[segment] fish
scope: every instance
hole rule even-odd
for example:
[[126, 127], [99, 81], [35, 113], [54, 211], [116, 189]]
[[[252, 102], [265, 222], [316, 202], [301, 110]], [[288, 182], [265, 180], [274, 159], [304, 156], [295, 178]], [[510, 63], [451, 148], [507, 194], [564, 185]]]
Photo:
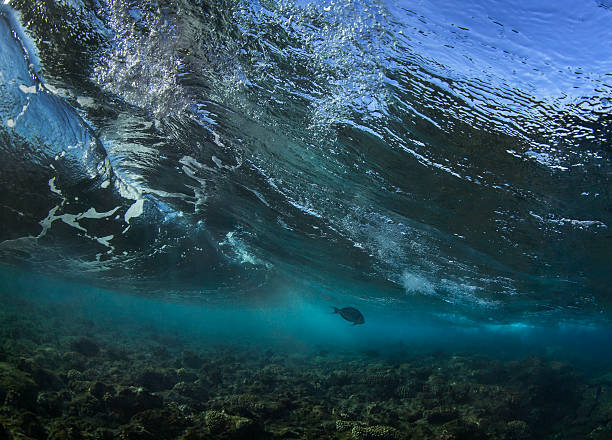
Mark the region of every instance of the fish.
[[334, 312], [332, 313], [337, 313], [341, 315], [344, 319], [348, 321], [353, 322], [353, 325], [364, 324], [365, 320], [361, 312], [355, 308], [351, 307], [347, 307], [339, 309], [333, 306]]

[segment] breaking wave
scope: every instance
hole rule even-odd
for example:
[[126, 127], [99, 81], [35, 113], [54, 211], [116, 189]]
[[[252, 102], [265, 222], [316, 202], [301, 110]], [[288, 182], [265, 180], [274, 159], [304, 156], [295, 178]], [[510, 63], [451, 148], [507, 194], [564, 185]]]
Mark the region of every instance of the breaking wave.
[[249, 298], [274, 290], [303, 290], [316, 297], [349, 297], [356, 301], [487, 320], [610, 319], [611, 204], [612, 86], [612, 12], [605, 2], [566, 1], [552, 8], [546, 1], [478, 1], [462, 9], [447, 0], [417, 2], [379, 1], [302, 2], [75, 0], [57, 2], [12, 0], [0, 10], [0, 221], [0, 259], [5, 263], [124, 289], [203, 300]]

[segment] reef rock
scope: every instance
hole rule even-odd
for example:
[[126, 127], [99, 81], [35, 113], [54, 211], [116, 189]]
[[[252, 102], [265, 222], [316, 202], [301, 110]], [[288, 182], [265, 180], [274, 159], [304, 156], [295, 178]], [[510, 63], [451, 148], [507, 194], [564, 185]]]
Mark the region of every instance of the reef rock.
[[62, 414], [64, 401], [62, 397], [59, 393], [51, 391], [39, 392], [36, 399], [36, 405], [45, 415], [53, 417], [58, 417]]
[[445, 423], [458, 417], [458, 414], [456, 410], [442, 407], [438, 407], [431, 410], [424, 411], [423, 415], [427, 420], [430, 423], [435, 425]]
[[59, 420], [50, 427], [49, 431], [48, 440], [79, 440], [84, 439], [83, 432], [91, 432], [93, 427], [79, 418], [69, 418], [65, 419]]
[[194, 383], [190, 382], [179, 382], [171, 389], [181, 395], [194, 399], [198, 401], [206, 401], [208, 398], [208, 394], [205, 388], [198, 382]]
[[147, 410], [134, 415], [130, 420], [129, 424], [124, 425], [121, 429], [122, 433], [122, 437], [130, 439], [141, 439], [146, 438], [159, 439], [174, 438], [183, 431], [188, 424], [187, 420], [180, 413], [175, 407], [165, 407], [161, 409]]
[[29, 373], [22, 371], [7, 363], [0, 362], [0, 403], [4, 403], [11, 406], [31, 408], [35, 403], [36, 398], [39, 387]]
[[203, 364], [202, 358], [195, 353], [188, 350], [182, 352], [182, 362], [183, 367], [195, 369], [199, 369]]
[[176, 377], [179, 382], [194, 382], [198, 379], [198, 375], [193, 372], [188, 370], [184, 368], [180, 368], [176, 370]]
[[90, 339], [85, 337], [82, 337], [76, 340], [75, 340], [70, 343], [70, 347], [72, 351], [82, 354], [83, 356], [90, 357], [96, 356], [101, 351], [97, 343]]
[[108, 393], [104, 395], [103, 400], [107, 408], [113, 412], [117, 412], [123, 416], [130, 417], [135, 414], [142, 411], [161, 408], [163, 404], [163, 400], [160, 396], [154, 395], [145, 389], [134, 387], [120, 387], [114, 395]]
[[528, 426], [526, 422], [519, 420], [514, 420], [507, 423], [505, 431], [505, 438], [509, 440], [525, 440], [531, 438], [531, 434]]
[[231, 415], [221, 411], [210, 410], [205, 413], [205, 423], [211, 434], [220, 439], [226, 438], [229, 439], [251, 439], [257, 432], [261, 431], [260, 427], [258, 426], [249, 418]]
[[338, 432], [343, 432], [351, 430], [356, 426], [360, 426], [363, 427], [368, 426], [363, 422], [357, 421], [341, 420], [337, 420], [335, 425]]
[[169, 370], [160, 370], [149, 369], [139, 372], [134, 376], [133, 381], [134, 384], [139, 386], [144, 387], [153, 392], [172, 389], [176, 382], [176, 372]]
[[355, 440], [401, 440], [405, 438], [400, 431], [392, 427], [383, 425], [365, 426], [355, 425], [350, 432]]

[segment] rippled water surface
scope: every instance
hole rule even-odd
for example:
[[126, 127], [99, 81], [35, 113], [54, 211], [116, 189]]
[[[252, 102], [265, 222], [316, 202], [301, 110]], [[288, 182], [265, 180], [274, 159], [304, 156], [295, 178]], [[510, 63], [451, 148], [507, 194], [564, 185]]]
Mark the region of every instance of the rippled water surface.
[[422, 310], [441, 316], [499, 321], [589, 320], [609, 324], [611, 315], [612, 211], [611, 189], [612, 115], [612, 4], [608, 1], [477, 1], [467, 4], [450, 0], [301, 2], [297, 1], [248, 1], [10, 0], [0, 10], [0, 258], [3, 263], [93, 284], [195, 299], [230, 301], [296, 290], [316, 301], [348, 301], [362, 306]]

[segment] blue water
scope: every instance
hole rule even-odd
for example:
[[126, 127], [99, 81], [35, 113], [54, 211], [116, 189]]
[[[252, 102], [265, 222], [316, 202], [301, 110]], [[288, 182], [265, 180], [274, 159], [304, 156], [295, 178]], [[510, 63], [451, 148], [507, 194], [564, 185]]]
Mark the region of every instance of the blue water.
[[274, 333], [310, 341], [324, 338], [338, 322], [326, 313], [332, 305], [351, 305], [365, 310], [367, 325], [357, 329], [361, 343], [377, 345], [388, 338], [402, 340], [456, 330], [456, 341], [477, 330], [485, 342], [500, 332], [518, 338], [594, 340], [603, 352], [610, 348], [607, 338], [585, 336], [595, 328], [607, 335], [612, 310], [611, 259], [612, 9], [606, 1], [478, 1], [468, 4], [439, 0], [411, 2], [207, 2], [70, 1], [51, 5], [41, 1], [10, 0], [0, 9], [0, 260], [5, 268], [138, 297], [132, 301], [172, 301], [177, 320], [192, 307], [219, 307], [242, 324], [241, 312], [249, 314], [244, 325], [229, 325], [242, 335], [269, 322]]
[[534, 356], [567, 362], [592, 376], [605, 374], [612, 363], [612, 352], [608, 350], [612, 333], [609, 328], [577, 323], [546, 327], [518, 323], [508, 324], [460, 322], [403, 312], [366, 307], [362, 308], [367, 325], [355, 327], [331, 313], [331, 307], [305, 298], [297, 292], [285, 291], [282, 297], [230, 307], [225, 304], [196, 304], [168, 298], [164, 300], [130, 295], [117, 291], [63, 282], [18, 271], [4, 271], [1, 276], [3, 291], [0, 298], [4, 304], [11, 304], [11, 298], [33, 302], [37, 307], [68, 311], [76, 325], [81, 321], [94, 322], [97, 336], [116, 333], [115, 342], [136, 348], [166, 338], [174, 338], [176, 347], [188, 347], [195, 350], [215, 346], [264, 351], [272, 350], [310, 356], [314, 353], [327, 352], [340, 356], [368, 355], [380, 359], [400, 359], [420, 353], [425, 356], [433, 353], [464, 356], [486, 356], [498, 360], [511, 360]]

